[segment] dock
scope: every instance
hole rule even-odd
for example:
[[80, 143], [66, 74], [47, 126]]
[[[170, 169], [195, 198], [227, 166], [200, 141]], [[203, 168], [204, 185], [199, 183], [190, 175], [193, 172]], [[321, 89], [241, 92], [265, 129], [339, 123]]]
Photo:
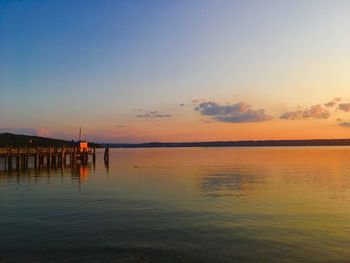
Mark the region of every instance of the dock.
[[35, 168], [38, 168], [46, 166], [48, 167], [53, 166], [66, 165], [69, 160], [70, 165], [79, 162], [86, 165], [89, 161], [89, 157], [91, 157], [92, 162], [95, 163], [96, 157], [96, 148], [87, 147], [82, 150], [78, 146], [70, 147], [50, 147], [6, 147], [0, 148], [0, 162], [4, 162], [4, 168], [9, 171], [13, 169], [19, 170], [24, 169], [22, 170], [28, 169], [29, 163], [33, 164]]

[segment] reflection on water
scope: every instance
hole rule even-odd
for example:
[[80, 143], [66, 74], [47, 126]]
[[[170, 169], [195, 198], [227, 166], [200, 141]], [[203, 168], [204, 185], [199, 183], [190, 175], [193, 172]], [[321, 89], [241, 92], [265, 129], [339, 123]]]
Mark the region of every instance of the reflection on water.
[[24, 171], [0, 172], [0, 256], [7, 262], [39, 262], [43, 261], [58, 262], [95, 261], [114, 262], [333, 262], [346, 262], [350, 257], [350, 147], [297, 147], [293, 148], [215, 148], [163, 149], [111, 149], [109, 167], [104, 166], [102, 151], [97, 153], [96, 164], [31, 169]]
[[62, 176], [71, 178], [72, 182], [83, 183], [86, 181], [88, 175], [88, 171], [94, 169], [94, 164], [92, 163], [84, 164], [77, 162], [73, 164], [68, 164], [60, 166], [44, 166], [39, 168], [35, 168], [31, 166], [27, 169], [23, 169], [15, 170], [13, 169], [9, 171], [4, 169], [0, 172], [0, 181], [5, 180], [9, 182], [9, 183], [14, 182], [18, 183], [25, 182], [37, 182], [41, 179], [45, 178], [49, 181], [54, 177]]
[[233, 168], [229, 169], [218, 169], [212, 172], [208, 171], [204, 171], [202, 179], [202, 188], [203, 194], [208, 195], [215, 197], [226, 196], [244, 196], [245, 192], [258, 189], [264, 185], [265, 174], [261, 173], [253, 173], [253, 172], [238, 168]]

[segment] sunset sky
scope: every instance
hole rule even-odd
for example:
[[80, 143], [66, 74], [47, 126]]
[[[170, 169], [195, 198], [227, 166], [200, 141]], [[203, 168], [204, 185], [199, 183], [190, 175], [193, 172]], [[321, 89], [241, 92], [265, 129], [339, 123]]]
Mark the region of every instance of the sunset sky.
[[80, 125], [87, 139], [99, 142], [190, 141], [274, 139], [350, 138], [350, 1], [235, 1], [231, 0], [173, 1], [89, 1], [31, 1], [1, 0], [0, 5], [0, 131], [72, 139], [77, 139]]

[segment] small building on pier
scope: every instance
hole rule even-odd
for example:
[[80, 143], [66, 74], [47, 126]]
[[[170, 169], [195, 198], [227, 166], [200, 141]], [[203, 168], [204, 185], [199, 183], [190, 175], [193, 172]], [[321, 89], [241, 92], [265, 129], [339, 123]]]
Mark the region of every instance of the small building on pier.
[[80, 153], [85, 152], [83, 151], [88, 151], [88, 143], [85, 141], [80, 141], [79, 144], [79, 149]]

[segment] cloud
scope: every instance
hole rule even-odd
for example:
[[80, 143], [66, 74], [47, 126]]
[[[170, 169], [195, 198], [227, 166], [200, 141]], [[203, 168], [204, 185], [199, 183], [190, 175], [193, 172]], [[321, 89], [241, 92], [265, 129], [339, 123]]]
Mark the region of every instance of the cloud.
[[54, 136], [54, 134], [50, 131], [48, 129], [42, 128], [32, 129], [34, 128], [0, 128], [0, 133], [11, 133], [16, 134], [33, 136], [46, 137]]
[[329, 108], [336, 106], [341, 100], [342, 99], [338, 97], [336, 98], [335, 98], [329, 102], [324, 104], [324, 106], [328, 107]]
[[234, 123], [255, 122], [267, 121], [272, 119], [272, 117], [266, 114], [264, 109], [255, 110], [249, 105], [243, 102], [238, 103], [234, 104], [227, 104], [223, 105], [210, 101], [199, 103], [199, 105], [195, 107], [195, 110], [199, 112], [203, 115], [208, 116], [217, 121]]
[[350, 122], [342, 122], [337, 124], [340, 126], [346, 128], [350, 128]]
[[37, 129], [27, 128], [0, 128], [0, 133], [9, 133], [25, 135], [36, 136], [37, 134]]
[[350, 128], [350, 121], [345, 120], [341, 118], [337, 118], [336, 121], [338, 126], [345, 128]]
[[36, 131], [36, 135], [40, 137], [51, 137], [55, 135], [50, 131], [48, 129], [42, 128], [38, 128]]
[[350, 103], [341, 103], [338, 105], [338, 109], [339, 109], [346, 112], [350, 112]]
[[173, 116], [170, 114], [163, 113], [156, 111], [149, 111], [151, 112], [147, 112], [143, 114], [136, 115], [136, 117], [141, 118], [167, 118]]
[[303, 119], [303, 111], [301, 110], [297, 110], [299, 111], [284, 112], [280, 117], [281, 119], [292, 120], [298, 120]]
[[70, 140], [71, 138], [71, 136], [70, 135], [58, 132], [54, 132], [48, 129], [44, 128], [39, 128], [35, 129], [31, 128], [0, 128], [0, 133], [9, 133], [21, 135], [37, 136], [42, 137], [48, 137], [61, 139], [65, 139]]
[[281, 119], [292, 120], [312, 119], [327, 119], [330, 117], [330, 113], [326, 108], [321, 105], [318, 104], [305, 109], [299, 109], [295, 111], [285, 112], [280, 116]]
[[320, 105], [314, 105], [309, 108], [305, 110], [304, 109], [303, 117], [306, 118], [322, 119], [326, 119], [330, 117], [330, 112], [322, 106]]
[[210, 119], [200, 119], [197, 121], [205, 123], [211, 123], [214, 121]]

